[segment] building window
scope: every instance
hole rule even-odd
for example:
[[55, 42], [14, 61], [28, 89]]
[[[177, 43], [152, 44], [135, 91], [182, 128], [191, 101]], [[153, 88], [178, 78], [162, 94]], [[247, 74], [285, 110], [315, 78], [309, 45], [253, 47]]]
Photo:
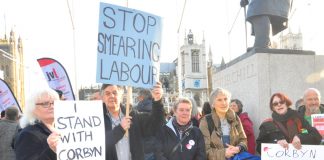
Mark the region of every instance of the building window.
[[199, 68], [199, 50], [193, 50], [190, 52], [192, 52], [191, 56], [192, 64], [192, 72], [199, 72], [200, 71]]

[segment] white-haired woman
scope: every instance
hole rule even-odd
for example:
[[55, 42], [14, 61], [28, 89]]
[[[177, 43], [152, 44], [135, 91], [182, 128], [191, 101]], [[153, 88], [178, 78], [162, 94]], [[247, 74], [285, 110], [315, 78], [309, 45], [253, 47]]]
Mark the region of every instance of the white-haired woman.
[[200, 128], [204, 136], [205, 144], [206, 151], [208, 160], [221, 160], [228, 159], [232, 157], [236, 154], [243, 150], [247, 150], [247, 139], [245, 134], [241, 123], [238, 117], [233, 110], [229, 109], [229, 107], [231, 96], [230, 92], [222, 88], [218, 88], [212, 92], [210, 98], [210, 104], [212, 109], [211, 113], [202, 118], [200, 122]]
[[60, 99], [56, 91], [49, 88], [44, 88], [35, 90], [31, 97], [28, 101], [28, 105], [26, 106], [24, 115], [20, 122], [21, 127], [23, 128], [19, 134], [16, 138], [15, 143], [15, 151], [17, 160], [27, 160], [31, 159], [36, 160], [56, 160], [56, 155], [54, 146], [48, 144], [48, 139], [49, 135], [57, 134], [55, 132], [52, 134], [54, 130], [54, 101]]

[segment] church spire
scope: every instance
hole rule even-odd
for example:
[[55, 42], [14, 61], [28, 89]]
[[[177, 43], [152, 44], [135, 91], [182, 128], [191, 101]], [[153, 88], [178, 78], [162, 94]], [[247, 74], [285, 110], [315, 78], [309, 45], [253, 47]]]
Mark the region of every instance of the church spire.
[[207, 62], [208, 67], [211, 67], [213, 63], [213, 59], [212, 55], [211, 46], [209, 45], [208, 59], [208, 64]]

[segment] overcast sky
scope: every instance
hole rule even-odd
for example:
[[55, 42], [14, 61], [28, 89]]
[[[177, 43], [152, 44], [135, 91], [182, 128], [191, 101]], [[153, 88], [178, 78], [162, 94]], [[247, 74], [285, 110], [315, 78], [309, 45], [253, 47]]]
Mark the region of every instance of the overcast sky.
[[[62, 63], [68, 72], [73, 85], [83, 86], [95, 83], [96, 57], [97, 36], [98, 28], [99, 0], [81, 0], [79, 1], [69, 0], [0, 0], [0, 37], [3, 38], [4, 32], [9, 33], [12, 28], [17, 35], [22, 37], [24, 45], [26, 72], [26, 83], [32, 86], [35, 81], [30, 78], [43, 78], [38, 65], [36, 59], [43, 57], [50, 57], [55, 59]], [[178, 53], [178, 48], [182, 45], [185, 34], [191, 29], [195, 37], [196, 43], [201, 43], [203, 37], [205, 38], [207, 51], [212, 48], [214, 63], [220, 63], [223, 56], [226, 62], [240, 55], [245, 53], [245, 34], [243, 9], [240, 9], [239, 0], [187, 0], [183, 18], [180, 26], [180, 19], [185, 0], [103, 0], [105, 2], [148, 12], [162, 17], [163, 21], [161, 59], [162, 62], [172, 62], [176, 57]], [[320, 15], [324, 15], [322, 7], [324, 6], [323, 0], [294, 0], [293, 14], [289, 23], [292, 31], [296, 33], [300, 30], [304, 33], [304, 49], [309, 50], [314, 50], [319, 54], [323, 54], [324, 48], [322, 41], [324, 24], [320, 24]], [[248, 23], [248, 46], [252, 46], [254, 37], [249, 36], [250, 30], [250, 26]], [[79, 77], [75, 80], [74, 76]], [[26, 90], [30, 89], [27, 85]]]

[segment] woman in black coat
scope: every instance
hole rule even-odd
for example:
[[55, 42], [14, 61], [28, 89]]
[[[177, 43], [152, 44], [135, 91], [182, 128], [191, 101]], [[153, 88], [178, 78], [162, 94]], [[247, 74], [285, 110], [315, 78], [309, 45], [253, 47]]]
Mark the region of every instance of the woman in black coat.
[[271, 96], [270, 102], [270, 108], [273, 112], [272, 115], [272, 119], [268, 119], [263, 122], [259, 128], [260, 132], [258, 137], [256, 141], [257, 143], [257, 150], [261, 155], [261, 143], [276, 143], [280, 145], [285, 148], [288, 148], [288, 144], [292, 144], [296, 149], [300, 149], [302, 144], [320, 144], [322, 138], [318, 131], [313, 127], [311, 127], [309, 123], [296, 111], [291, 109], [290, 107], [292, 103], [290, 99], [285, 95], [281, 93], [276, 93]]
[[199, 128], [193, 126], [191, 120], [190, 122], [192, 105], [189, 99], [185, 98], [180, 98], [175, 104], [174, 108], [174, 113], [175, 117], [171, 118], [168, 123], [161, 128], [160, 132], [157, 133], [157, 139], [159, 142], [158, 149], [156, 155], [157, 160], [206, 160], [205, 145], [203, 136]]
[[35, 93], [29, 101], [29, 105], [26, 106], [25, 112], [20, 122], [21, 127], [24, 127], [17, 136], [15, 140], [15, 146], [16, 160], [55, 160], [57, 159], [55, 151], [57, 147], [47, 141], [48, 137], [58, 136], [56, 132], [54, 132], [54, 101], [59, 99], [59, 95], [53, 90], [49, 88], [46, 89], [34, 90]]

